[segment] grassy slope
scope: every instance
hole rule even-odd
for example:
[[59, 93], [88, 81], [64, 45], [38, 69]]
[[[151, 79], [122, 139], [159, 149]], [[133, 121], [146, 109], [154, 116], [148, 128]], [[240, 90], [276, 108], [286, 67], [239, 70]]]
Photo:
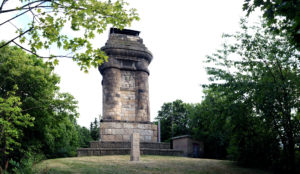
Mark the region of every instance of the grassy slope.
[[153, 156], [142, 156], [139, 162], [130, 162], [129, 159], [130, 159], [129, 155], [124, 155], [122, 156], [118, 156], [82, 157], [53, 159], [44, 161], [38, 164], [35, 168], [36, 173], [84, 173], [97, 174], [95, 173], [112, 174], [159, 174], [168, 173], [177, 174], [181, 173], [202, 174], [267, 174], [269, 173], [261, 171], [250, 169], [242, 168], [235, 166], [232, 162], [228, 161], [205, 159], [199, 159], [179, 157]]

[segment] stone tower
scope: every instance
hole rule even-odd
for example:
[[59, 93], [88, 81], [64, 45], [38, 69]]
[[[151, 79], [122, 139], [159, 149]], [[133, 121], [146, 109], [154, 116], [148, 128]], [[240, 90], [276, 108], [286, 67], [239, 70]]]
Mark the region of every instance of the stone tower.
[[149, 94], [148, 79], [149, 73], [148, 66], [152, 59], [152, 54], [145, 46], [142, 39], [139, 36], [139, 31], [129, 30], [120, 30], [115, 28], [111, 28], [108, 41], [102, 49], [109, 57], [109, 61], [98, 67], [103, 79], [102, 83], [103, 93], [103, 118], [100, 125], [101, 141], [130, 141], [130, 135], [135, 132], [140, 134], [140, 141], [145, 142], [157, 142], [157, 126], [150, 122]]
[[133, 144], [130, 143], [130, 138], [134, 133], [139, 133], [139, 136], [133, 136], [132, 137], [140, 138], [139, 148], [142, 155], [158, 155], [181, 156], [184, 151], [178, 150], [170, 149], [170, 144], [157, 142], [157, 126], [150, 122], [149, 93], [148, 80], [149, 73], [148, 66], [152, 59], [152, 54], [145, 46], [142, 39], [139, 36], [139, 32], [131, 30], [122, 30], [111, 28], [108, 41], [102, 49], [109, 57], [109, 61], [98, 67], [103, 79], [102, 83], [103, 93], [103, 118], [100, 125], [101, 137], [101, 141], [90, 141], [90, 148], [77, 148], [77, 156], [91, 156], [114, 155], [121, 155], [130, 154], [131, 150], [137, 141], [132, 141]]

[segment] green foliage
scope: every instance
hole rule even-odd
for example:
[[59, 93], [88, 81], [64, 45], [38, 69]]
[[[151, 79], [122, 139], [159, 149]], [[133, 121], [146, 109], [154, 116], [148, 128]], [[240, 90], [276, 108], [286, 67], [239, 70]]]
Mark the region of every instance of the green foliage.
[[207, 72], [209, 76], [210, 83], [203, 86], [205, 96], [202, 102], [198, 104], [185, 104], [179, 100], [173, 102], [164, 104], [156, 119], [161, 121], [162, 129], [162, 139], [166, 140], [172, 137], [172, 118], [183, 125], [179, 127], [187, 129], [183, 133], [174, 131], [175, 136], [189, 133], [196, 139], [204, 142], [204, 156], [210, 158], [226, 158], [234, 160], [243, 165], [272, 169], [278, 172], [287, 172], [291, 173], [299, 171], [299, 149], [300, 121], [299, 113], [300, 99], [300, 56], [293, 44], [292, 46], [284, 33], [279, 34], [275, 34], [264, 28], [265, 22], [260, 26], [249, 26], [245, 20], [241, 20], [241, 31], [231, 35], [224, 35], [225, 43], [222, 48], [212, 55], [207, 57]]
[[260, 8], [263, 12], [263, 17], [267, 20], [267, 24], [271, 31], [278, 34], [282, 32], [286, 33], [287, 36], [289, 36], [289, 41], [294, 45], [300, 50], [300, 9], [300, 0], [270, 0], [266, 1], [260, 0], [244, 0], [244, 4], [243, 9], [244, 10], [248, 12], [248, 15], [252, 12], [257, 8]]
[[176, 100], [176, 101], [168, 103], [164, 103], [161, 109], [158, 113], [158, 116], [154, 119], [159, 120], [160, 120], [161, 126], [161, 141], [169, 141], [172, 137], [189, 134], [188, 133], [188, 123], [189, 121], [187, 115], [187, 104], [183, 103], [184, 102], [180, 100]]
[[[217, 92], [226, 98], [226, 103], [230, 104], [228, 110], [235, 110], [230, 116], [232, 127], [232, 131], [231, 146], [229, 152], [239, 160], [250, 165], [255, 165], [259, 163], [258, 154], [264, 164], [275, 165], [280, 162], [282, 170], [293, 171], [295, 167], [295, 137], [299, 136], [299, 127], [300, 121], [299, 117], [300, 77], [299, 69], [300, 67], [300, 56], [293, 45], [289, 43], [284, 33], [277, 35], [259, 26], [248, 27], [243, 19], [241, 25], [242, 31], [232, 35], [224, 35], [225, 38], [231, 41], [224, 44], [222, 49], [218, 50], [214, 55], [208, 57], [207, 63], [212, 63], [211, 66], [207, 67], [207, 71], [210, 76], [211, 84], [204, 87]], [[278, 159], [278, 150], [282, 150], [282, 154]], [[278, 145], [282, 144], [282, 149]]]
[[[40, 59], [30, 55], [25, 54], [20, 48], [8, 46], [0, 49], [0, 88], [1, 132], [1, 148], [3, 149], [5, 142], [10, 142], [9, 146], [11, 153], [6, 154], [5, 158], [1, 158], [1, 167], [5, 167], [7, 159], [11, 159], [22, 166], [21, 160], [25, 158], [26, 151], [35, 154], [44, 153], [46, 157], [75, 156], [77, 147], [79, 146], [76, 119], [78, 117], [77, 108], [77, 102], [70, 94], [58, 92], [58, 86], [59, 78], [53, 73], [51, 68]], [[7, 136], [2, 137], [4, 129]], [[3, 138], [7, 140], [2, 142]]]
[[100, 138], [100, 129], [99, 120], [98, 122], [97, 118], [95, 118], [94, 122], [91, 122], [90, 127], [90, 134], [91, 138], [95, 141], [98, 141]]
[[[15, 92], [7, 92], [6, 97], [7, 98], [1, 98], [5, 96], [0, 97], [0, 116], [1, 114], [0, 121], [0, 147], [1, 151], [0, 155], [1, 159], [1, 163], [0, 168], [2, 168], [7, 163], [9, 158], [6, 157], [14, 150], [14, 147], [18, 147], [22, 146], [20, 140], [23, 135], [22, 130], [23, 129], [29, 126], [33, 126], [33, 123], [34, 119], [32, 116], [31, 118], [29, 114], [24, 114], [20, 111], [22, 111], [20, 107], [21, 103], [19, 97], [15, 96]], [[17, 90], [17, 88], [15, 85], [14, 89]]]
[[81, 126], [77, 125], [77, 131], [79, 135], [78, 134], [78, 139], [79, 147], [86, 148], [88, 148], [90, 144], [90, 141], [92, 141], [92, 139], [91, 135], [90, 130], [84, 127], [79, 127]]
[[[96, 117], [95, 119], [90, 125], [90, 129], [84, 128], [86, 127], [82, 127], [78, 125], [77, 126], [77, 127], [79, 146], [80, 147], [86, 148], [90, 146], [90, 141], [98, 141], [100, 138], [100, 127], [99, 122]], [[101, 116], [100, 117], [101, 119]]]
[[[54, 111], [53, 115], [49, 117], [47, 123], [43, 123], [47, 126], [42, 132], [45, 139], [45, 143], [47, 143], [46, 149], [43, 150], [47, 157], [57, 157], [76, 156], [76, 150], [78, 146], [78, 135], [76, 127], [76, 119], [78, 115], [76, 110], [77, 106], [77, 101], [74, 100], [74, 97], [69, 94], [65, 93], [59, 93], [53, 102]], [[31, 130], [36, 132], [38, 130]], [[43, 125], [38, 125], [41, 126]]]
[[12, 169], [10, 170], [14, 173], [19, 174], [29, 174], [34, 173], [33, 166], [39, 162], [45, 159], [45, 158], [46, 157], [41, 154], [37, 154], [31, 151], [27, 151], [29, 152], [24, 152], [24, 156], [20, 161], [20, 162], [15, 161], [11, 159], [9, 162], [9, 165], [10, 163]]
[[190, 127], [193, 137], [198, 140], [203, 141], [205, 149], [204, 152], [204, 156], [208, 158], [213, 158], [222, 159], [226, 158], [227, 153], [226, 152], [226, 148], [228, 147], [230, 136], [230, 127], [229, 120], [228, 116], [232, 110], [227, 110], [228, 106], [224, 99], [224, 97], [220, 96], [217, 92], [211, 91], [205, 91], [206, 96], [203, 101], [199, 104], [194, 105], [190, 105], [188, 112], [188, 116], [190, 119]]
[[[23, 16], [27, 13], [33, 16], [27, 18], [28, 22], [28, 26], [18, 26], [18, 30], [19, 38], [21, 43], [25, 43], [25, 38], [29, 39], [30, 50], [26, 50], [40, 57], [45, 57], [37, 55], [37, 51], [41, 49], [47, 49], [55, 46], [73, 54], [59, 55], [50, 55], [50, 58], [63, 57], [68, 57], [73, 59], [79, 65], [81, 69], [86, 71], [91, 66], [97, 66], [107, 60], [108, 58], [100, 48], [93, 46], [91, 41], [94, 39], [97, 34], [103, 33], [109, 25], [122, 29], [127, 25], [130, 25], [132, 21], [139, 20], [135, 9], [128, 9], [128, 4], [122, 0], [117, 0], [113, 2], [109, 1], [86, 0], [79, 0], [75, 1], [71, 0], [42, 0], [38, 1], [26, 0], [19, 0], [22, 2], [22, 6], [6, 10], [3, 10], [7, 1], [3, 0], [0, 9], [0, 14], [2, 13], [19, 12], [24, 14], [18, 16]], [[14, 42], [16, 38], [0, 45], [0, 49], [8, 43], [13, 42], [22, 48], [24, 47]], [[57, 64], [57, 59], [52, 59], [54, 60], [53, 64]], [[15, 19], [13, 18], [9, 18], [6, 22]]]

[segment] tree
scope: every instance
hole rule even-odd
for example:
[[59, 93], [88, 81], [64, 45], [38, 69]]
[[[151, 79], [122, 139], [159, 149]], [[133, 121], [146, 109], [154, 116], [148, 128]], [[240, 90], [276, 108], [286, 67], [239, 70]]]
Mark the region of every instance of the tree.
[[82, 127], [78, 125], [77, 126], [77, 130], [79, 135], [78, 136], [79, 143], [79, 147], [86, 148], [88, 148], [90, 144], [90, 141], [92, 141], [92, 139], [91, 135], [90, 130], [84, 127]]
[[[21, 145], [20, 140], [23, 134], [22, 129], [27, 127], [28, 126], [33, 126], [33, 123], [34, 119], [32, 116], [31, 118], [29, 114], [24, 114], [22, 113], [22, 109], [20, 107], [21, 103], [19, 97], [15, 96], [15, 92], [9, 92], [6, 93], [6, 98], [4, 98], [0, 97], [0, 115], [1, 113], [0, 122], [0, 154], [1, 160], [0, 169], [0, 173], [2, 173], [2, 169], [7, 170], [9, 158], [8, 158], [10, 153], [14, 150], [13, 146], [20, 147]], [[16, 85], [14, 89], [17, 89]]]
[[[78, 133], [76, 127], [77, 126], [76, 119], [78, 117], [77, 108], [77, 102], [71, 94], [65, 93], [56, 93], [56, 97], [52, 99], [52, 113], [47, 112], [42, 118], [36, 116], [37, 120], [39, 118], [40, 123], [36, 121], [34, 127], [28, 130], [28, 133], [32, 133], [31, 131], [38, 133], [42, 136], [40, 141], [42, 145], [44, 154], [49, 158], [60, 157], [75, 156], [77, 152], [77, 147], [79, 147], [78, 137]], [[43, 130], [44, 132], [36, 130], [36, 128]], [[46, 128], [42, 129], [42, 123]], [[29, 139], [26, 139], [26, 142], [30, 142]], [[30, 138], [34, 140], [34, 136]]]
[[[19, 1], [21, 5], [11, 9], [6, 9], [6, 4], [10, 2], [9, 0], [3, 0], [0, 6], [0, 14], [12, 14], [10, 18], [0, 24], [0, 27], [5, 27], [4, 24], [21, 17], [28, 21], [28, 25], [21, 26], [17, 26], [18, 35], [10, 40], [0, 45], [0, 50], [11, 42], [23, 49], [41, 58], [57, 58], [62, 57], [71, 58], [76, 61], [80, 68], [86, 71], [91, 66], [97, 66], [107, 60], [108, 57], [98, 48], [91, 44], [91, 40], [95, 38], [96, 34], [101, 34], [110, 25], [123, 29], [126, 25], [130, 25], [133, 20], [139, 20], [135, 9], [127, 9], [128, 4], [122, 0], [117, 0], [114, 2], [109, 1], [86, 0], [21, 0]], [[47, 56], [38, 54], [38, 50], [54, 48], [56, 47], [61, 48], [70, 53], [63, 55], [53, 55]], [[23, 44], [28, 44], [31, 49], [27, 49]], [[54, 64], [57, 64], [57, 59], [54, 59]], [[16, 43], [18, 38], [21, 43]], [[64, 31], [67, 27], [68, 26], [68, 31]], [[32, 17], [26, 17], [25, 15], [28, 15]], [[29, 42], [25, 43], [26, 39]]]
[[278, 34], [282, 32], [286, 33], [289, 37], [289, 41], [294, 45], [300, 50], [300, 9], [300, 0], [270, 0], [266, 1], [260, 0], [244, 0], [243, 10], [247, 11], [247, 15], [248, 15], [255, 10], [255, 9], [260, 7], [260, 8], [263, 12], [263, 17], [267, 20], [267, 24], [271, 30], [272, 31]]
[[[1, 118], [0, 116], [1, 123], [0, 127], [2, 130], [11, 130], [9, 134], [5, 133], [7, 138], [11, 137], [12, 140], [17, 142], [10, 145], [11, 153], [5, 157], [19, 163], [26, 153], [42, 153], [47, 157], [72, 156], [76, 155], [76, 149], [78, 146], [78, 135], [76, 127], [76, 118], [78, 117], [77, 108], [77, 102], [71, 94], [63, 93], [59, 93], [58, 83], [60, 78], [53, 73], [53, 69], [46, 64], [40, 59], [33, 55], [28, 55], [21, 49], [16, 47], [6, 46], [0, 50], [0, 78]], [[1, 148], [4, 146], [2, 135], [1, 137]], [[4, 158], [1, 158], [2, 167], [3, 169], [3, 162]]]
[[[271, 33], [266, 29], [259, 26], [248, 27], [243, 19], [241, 25], [242, 31], [232, 35], [224, 35], [225, 38], [231, 39], [235, 43], [229, 42], [224, 44], [222, 49], [218, 50], [214, 55], [208, 57], [207, 63], [213, 63], [213, 66], [208, 66], [207, 71], [210, 76], [211, 84], [205, 86], [218, 91], [234, 104], [239, 104], [245, 108], [243, 113], [245, 117], [236, 117], [236, 119], [243, 118], [242, 120], [248, 120], [254, 123], [258, 121], [259, 128], [264, 127], [263, 133], [277, 139], [277, 144], [282, 144], [282, 155], [281, 159], [282, 168], [289, 171], [293, 171], [295, 167], [295, 137], [299, 136], [299, 127], [300, 123], [299, 114], [300, 100], [299, 102], [300, 92], [300, 74], [299, 70], [300, 66], [300, 56], [294, 46], [289, 43], [284, 33], [277, 35]], [[251, 130], [252, 126], [249, 129], [247, 124], [244, 132], [256, 133]], [[235, 125], [239, 125], [238, 121]]]
[[232, 115], [231, 110], [226, 109], [229, 107], [230, 103], [227, 102], [225, 97], [220, 95], [217, 91], [209, 90], [204, 91], [205, 96], [203, 101], [198, 104], [188, 105], [188, 117], [191, 121], [189, 123], [189, 128], [193, 138], [203, 142], [205, 147], [204, 154], [205, 158], [210, 158], [225, 159], [227, 156], [227, 150], [229, 143], [231, 134], [230, 115]]
[[160, 120], [161, 126], [161, 141], [169, 141], [172, 137], [176, 136], [185, 135], [189, 133], [188, 128], [187, 108], [186, 104], [182, 102], [184, 101], [179, 100], [175, 100], [177, 101], [166, 103], [165, 102], [158, 113], [158, 116], [154, 119], [159, 120]]
[[100, 128], [99, 123], [100, 123], [97, 119], [96, 117], [94, 121], [95, 122], [91, 122], [90, 127], [90, 134], [91, 138], [95, 141], [98, 141], [100, 137]]

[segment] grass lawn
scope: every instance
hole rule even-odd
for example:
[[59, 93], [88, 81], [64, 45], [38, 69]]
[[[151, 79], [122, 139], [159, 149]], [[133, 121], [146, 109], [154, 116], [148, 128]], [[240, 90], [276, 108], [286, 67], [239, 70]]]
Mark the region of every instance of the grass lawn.
[[178, 174], [182, 173], [187, 174], [234, 174], [268, 174], [270, 173], [258, 170], [243, 168], [236, 166], [233, 162], [221, 160], [203, 159], [188, 158], [182, 157], [158, 156], [142, 156], [139, 162], [130, 162], [130, 155], [120, 155], [116, 156], [97, 156], [85, 157], [63, 158], [46, 160], [38, 164], [34, 167], [35, 173], [68, 173], [81, 174], [79, 173], [88, 174], [95, 174], [99, 173], [104, 174], [166, 174], [164, 173]]

